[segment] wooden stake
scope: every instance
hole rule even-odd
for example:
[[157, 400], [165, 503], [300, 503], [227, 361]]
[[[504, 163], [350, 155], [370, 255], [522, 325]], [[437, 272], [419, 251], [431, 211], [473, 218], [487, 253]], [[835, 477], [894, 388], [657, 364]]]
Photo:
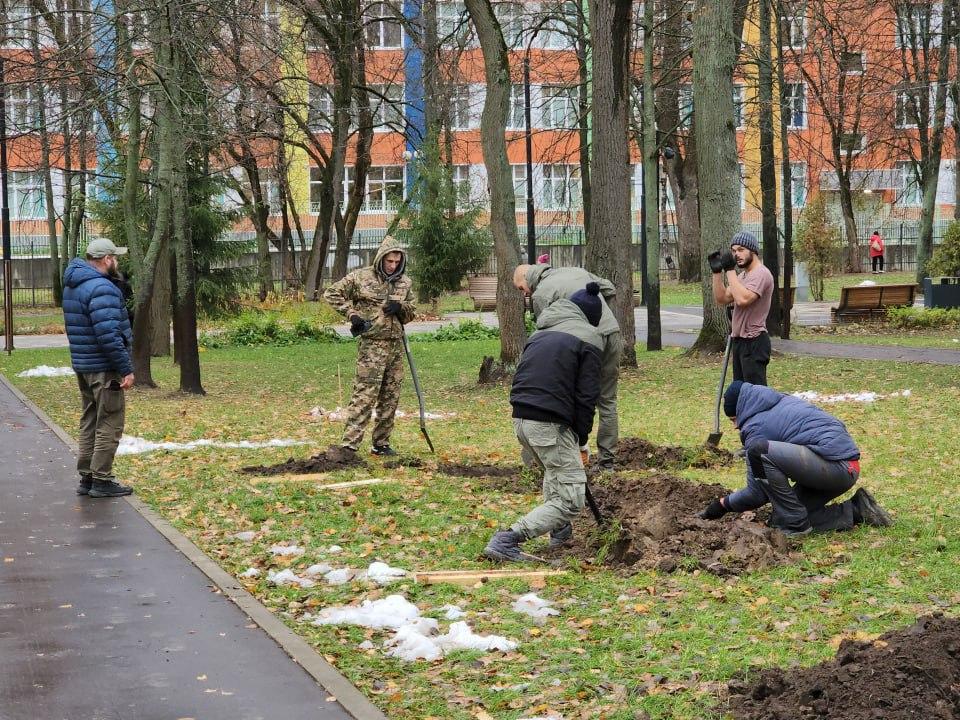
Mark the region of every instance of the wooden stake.
[[[311, 474], [291, 474], [268, 476], [259, 476], [252, 479], [254, 483], [315, 482], [328, 479], [328, 473], [313, 473]], [[318, 485], [317, 490], [334, 490], [378, 484], [389, 482], [396, 482], [397, 478], [369, 478], [365, 479]]]
[[499, 579], [523, 579], [528, 580], [531, 587], [540, 588], [545, 587], [546, 577], [559, 576], [567, 574], [565, 570], [506, 569], [484, 570], [445, 570], [414, 572], [413, 577], [416, 582], [426, 584], [433, 584], [443, 582], [467, 586], [473, 586]]

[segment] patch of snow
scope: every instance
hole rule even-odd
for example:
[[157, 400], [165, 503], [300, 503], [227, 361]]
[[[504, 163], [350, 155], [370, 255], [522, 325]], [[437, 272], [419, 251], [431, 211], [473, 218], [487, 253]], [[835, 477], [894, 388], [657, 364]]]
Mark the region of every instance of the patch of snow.
[[251, 567], [239, 574], [238, 577], [245, 578], [249, 578], [260, 577], [261, 572], [258, 568]]
[[395, 657], [408, 662], [420, 659], [430, 661], [436, 660], [443, 655], [443, 651], [434, 640], [421, 633], [413, 625], [406, 625], [399, 627], [393, 638], [385, 641], [386, 656]]
[[518, 648], [518, 643], [498, 635], [481, 636], [474, 633], [465, 621], [458, 621], [451, 624], [448, 633], [437, 638], [436, 643], [446, 652], [462, 649], [475, 649], [488, 651], [496, 649], [506, 653]]
[[545, 716], [541, 716], [527, 717], [519, 718], [519, 720], [563, 720], [562, 716], [554, 714]]
[[831, 404], [846, 402], [851, 402], [872, 403], [882, 399], [901, 397], [910, 397], [913, 392], [909, 389], [898, 391], [887, 394], [883, 394], [871, 391], [867, 391], [856, 393], [845, 393], [834, 395], [824, 395], [814, 391], [800, 391], [791, 394], [794, 396], [812, 403]]
[[877, 283], [873, 281], [869, 280], [864, 280], [857, 285], [863, 287], [876, 286]]
[[19, 377], [56, 377], [73, 376], [77, 373], [70, 367], [56, 367], [45, 365], [41, 365], [21, 372], [16, 375]]
[[298, 556], [304, 554], [305, 549], [296, 545], [283, 545], [277, 544], [272, 546], [269, 550], [270, 553], [276, 556]]
[[309, 588], [314, 586], [315, 582], [307, 578], [303, 578], [297, 575], [289, 568], [278, 572], [268, 571], [267, 580], [277, 585], [297, 585], [303, 588]]
[[244, 441], [228, 442], [203, 439], [183, 443], [173, 442], [155, 442], [132, 436], [124, 435], [121, 439], [116, 455], [142, 454], [160, 450], [171, 451], [191, 451], [201, 448], [209, 448], [255, 449], [279, 447], [288, 447], [307, 444], [305, 442], [287, 439], [273, 439], [263, 442]]
[[371, 650], [375, 648], [375, 644], [368, 640], [366, 640], [358, 645], [358, 648], [364, 650]]
[[373, 601], [367, 600], [363, 601], [360, 606], [342, 606], [323, 609], [313, 619], [313, 624], [317, 626], [346, 624], [359, 625], [375, 629], [387, 628], [396, 629], [420, 617], [419, 609], [400, 595], [392, 595]]
[[342, 569], [333, 570], [325, 574], [324, 577], [328, 584], [335, 585], [340, 585], [345, 584], [351, 580], [357, 571], [347, 568]]
[[542, 599], [534, 593], [528, 593], [521, 596], [513, 603], [512, 608], [515, 612], [522, 613], [534, 618], [544, 618], [553, 615], [559, 615], [559, 611], [551, 607], [552, 602]]
[[367, 578], [381, 585], [385, 585], [407, 576], [407, 571], [400, 568], [394, 568], [382, 562], [377, 561], [370, 564], [365, 574]]
[[338, 545], [331, 545], [326, 551], [327, 553], [332, 554], [336, 554], [342, 552], [343, 548]]
[[256, 531], [242, 531], [233, 534], [230, 536], [231, 538], [246, 542], [253, 540], [256, 535]]
[[331, 566], [325, 563], [311, 565], [303, 573], [308, 576], [312, 576], [325, 575], [334, 569]]
[[456, 620], [465, 617], [466, 613], [457, 605], [447, 604], [438, 609], [444, 612], [444, 617], [449, 620]]

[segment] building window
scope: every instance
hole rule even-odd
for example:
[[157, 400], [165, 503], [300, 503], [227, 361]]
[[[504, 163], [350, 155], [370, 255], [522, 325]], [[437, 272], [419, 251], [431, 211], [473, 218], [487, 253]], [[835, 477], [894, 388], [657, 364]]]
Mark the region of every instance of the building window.
[[6, 121], [11, 128], [21, 132], [36, 128], [39, 120], [38, 103], [33, 88], [29, 85], [20, 83], [8, 85], [6, 102], [7, 106]]
[[319, 214], [322, 200], [324, 181], [323, 176], [324, 172], [323, 168], [311, 166], [309, 169], [309, 190], [310, 214]]
[[466, 130], [471, 128], [473, 115], [471, 101], [470, 85], [465, 84], [456, 85], [451, 88], [449, 109], [450, 119], [450, 126], [452, 130]]
[[452, 168], [452, 183], [456, 196], [456, 203], [458, 208], [462, 209], [470, 204], [471, 198], [471, 180], [470, 165], [454, 165]]
[[515, 200], [515, 204], [518, 208], [526, 205], [527, 197], [527, 173], [525, 164], [515, 164], [511, 166]]
[[569, 2], [563, 2], [550, 5], [544, 5], [541, 10], [542, 18], [542, 30], [539, 35], [542, 39], [543, 47], [547, 49], [571, 49], [574, 44], [573, 39], [576, 35], [576, 30], [578, 22], [578, 9], [575, 3]]
[[898, 90], [896, 97], [895, 122], [897, 128], [913, 128], [917, 127], [920, 106], [919, 93], [915, 91]]
[[841, 53], [839, 62], [841, 71], [847, 74], [862, 74], [864, 71], [864, 57], [862, 52], [851, 52], [845, 51]]
[[580, 169], [578, 165], [566, 164], [543, 165], [543, 208], [553, 210], [565, 210], [578, 209], [581, 204], [581, 194]]
[[787, 119], [788, 127], [794, 129], [801, 129], [806, 127], [806, 109], [805, 84], [801, 82], [797, 83], [785, 83], [784, 85], [787, 110]]
[[919, 50], [926, 48], [934, 49], [934, 39], [942, 30], [942, 3], [908, 2], [897, 2], [896, 7], [896, 34], [895, 43], [897, 47], [904, 47]]
[[3, 30], [5, 38], [5, 45], [9, 47], [26, 47], [30, 43], [33, 14], [27, 2], [7, 2], [5, 11], [6, 19]]
[[525, 119], [525, 104], [524, 85], [511, 85], [510, 103], [507, 128], [513, 130], [524, 130], [526, 126]]
[[440, 45], [447, 45], [462, 46], [466, 44], [471, 30], [466, 10], [463, 2], [437, 2], [437, 32]]
[[680, 124], [681, 128], [689, 129], [691, 127], [694, 107], [693, 93], [691, 84], [681, 84], [678, 93], [678, 105]]
[[563, 129], [571, 129], [577, 127], [578, 113], [578, 88], [565, 86], [542, 86], [541, 93], [543, 98], [542, 111], [542, 126], [546, 128]]
[[265, 24], [270, 29], [275, 31], [279, 29], [280, 17], [280, 4], [279, 0], [263, 0], [262, 9], [262, 17]]
[[742, 128], [744, 124], [744, 89], [742, 85], [733, 85], [733, 92], [734, 116], [737, 129], [738, 128]]
[[840, 139], [840, 149], [842, 153], [849, 154], [862, 152], [865, 148], [866, 144], [866, 139], [864, 133], [847, 132], [849, 133], [842, 133]]
[[783, 48], [802, 49], [805, 45], [805, 37], [806, 33], [805, 22], [805, 6], [801, 3], [788, 6], [784, 8], [784, 14], [781, 18], [780, 22], [781, 36], [781, 43]]
[[367, 46], [374, 49], [396, 49], [402, 47], [402, 26], [395, 15], [386, 3], [376, 3], [368, 10], [366, 22], [366, 36]]
[[333, 107], [333, 100], [329, 87], [310, 84], [308, 92], [308, 111], [307, 122], [309, 129], [315, 132], [328, 132], [332, 129]]
[[[373, 166], [368, 169], [365, 198], [362, 208], [362, 212], [377, 213], [394, 212], [399, 209], [403, 202], [404, 192], [404, 173], [402, 164], [397, 166]], [[353, 185], [355, 170], [351, 165], [345, 168], [344, 182], [345, 202], [347, 202]]]
[[376, 84], [370, 86], [368, 97], [374, 125], [376, 129], [389, 131], [403, 126], [403, 89], [402, 85], [384, 84]]
[[523, 25], [523, 6], [515, 2], [499, 2], [494, 5], [495, 14], [499, 22], [506, 45], [508, 49], [520, 47], [522, 43]]
[[10, 211], [12, 219], [35, 219], [45, 217], [46, 213], [46, 203], [42, 173], [31, 171], [10, 171], [9, 176], [10, 201], [11, 205]]
[[805, 206], [807, 194], [807, 168], [806, 163], [800, 162], [790, 163], [791, 181], [791, 206], [797, 208], [801, 208]]
[[260, 168], [260, 182], [263, 201], [267, 203], [269, 215], [274, 216], [281, 214], [282, 206], [280, 192], [280, 183], [273, 169], [266, 169]]
[[897, 166], [900, 176], [900, 195], [898, 199], [898, 204], [902, 206], [920, 206], [922, 202], [922, 192], [913, 163], [908, 161], [906, 162], [898, 162]]

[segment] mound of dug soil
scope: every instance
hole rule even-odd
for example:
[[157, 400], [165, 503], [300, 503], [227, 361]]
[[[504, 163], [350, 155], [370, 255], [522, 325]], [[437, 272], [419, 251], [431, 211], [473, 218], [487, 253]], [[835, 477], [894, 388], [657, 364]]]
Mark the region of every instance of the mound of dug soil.
[[243, 472], [256, 475], [306, 474], [336, 471], [359, 467], [365, 467], [366, 463], [357, 455], [345, 453], [338, 447], [332, 447], [323, 452], [306, 459], [298, 459], [290, 458], [285, 462], [270, 466], [251, 466], [242, 468]]
[[437, 469], [443, 474], [474, 479], [480, 481], [472, 484], [479, 488], [496, 492], [519, 493], [534, 493], [539, 491], [541, 487], [540, 481], [534, 478], [532, 474], [523, 474], [523, 467], [519, 465], [509, 466], [489, 464], [478, 464], [440, 463]]
[[946, 720], [960, 717], [960, 620], [934, 615], [920, 618], [913, 626], [886, 634], [871, 642], [844, 640], [833, 660], [805, 669], [773, 669], [762, 672], [758, 680], [750, 684], [737, 680], [729, 682], [731, 712], [737, 720], [809, 720], [828, 717], [832, 720]]
[[615, 464], [616, 470], [669, 469], [676, 469], [690, 467], [703, 468], [724, 466], [733, 464], [736, 460], [735, 456], [728, 451], [703, 445], [695, 448], [687, 448], [676, 446], [662, 446], [656, 445], [642, 438], [623, 438], [618, 443]]
[[[754, 513], [732, 514], [715, 521], [701, 520], [695, 515], [713, 499], [730, 491], [718, 484], [704, 485], [665, 475], [659, 475], [640, 479], [613, 476], [608, 482], [591, 484], [591, 488], [603, 516], [620, 524], [622, 533], [607, 555], [607, 564], [630, 568], [657, 569], [665, 572], [700, 569], [719, 575], [734, 575], [791, 561], [790, 544], [785, 536], [758, 523]], [[595, 557], [599, 547], [574, 548], [573, 552], [586, 558]]]

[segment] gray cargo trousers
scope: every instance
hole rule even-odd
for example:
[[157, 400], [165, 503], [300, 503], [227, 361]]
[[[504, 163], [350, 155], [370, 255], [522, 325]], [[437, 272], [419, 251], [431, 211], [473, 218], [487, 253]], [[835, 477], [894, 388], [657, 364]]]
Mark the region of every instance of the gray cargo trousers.
[[125, 393], [119, 386], [122, 377], [115, 371], [77, 374], [82, 400], [82, 412], [80, 420], [79, 451], [77, 468], [81, 476], [90, 476], [95, 481], [105, 482], [115, 480], [111, 470], [124, 426], [125, 418]]
[[598, 425], [596, 437], [598, 452], [598, 461], [602, 464], [611, 463], [614, 459], [619, 436], [617, 405], [617, 395], [620, 364], [623, 348], [622, 336], [619, 331], [603, 337], [604, 345], [601, 353], [600, 398], [597, 406], [598, 416]]
[[578, 438], [569, 427], [556, 423], [514, 418], [513, 421], [516, 435], [524, 450], [534, 457], [544, 470], [543, 485], [543, 502], [509, 528], [526, 540], [531, 539], [558, 529], [569, 523], [580, 513], [585, 503], [586, 476], [580, 456]]

